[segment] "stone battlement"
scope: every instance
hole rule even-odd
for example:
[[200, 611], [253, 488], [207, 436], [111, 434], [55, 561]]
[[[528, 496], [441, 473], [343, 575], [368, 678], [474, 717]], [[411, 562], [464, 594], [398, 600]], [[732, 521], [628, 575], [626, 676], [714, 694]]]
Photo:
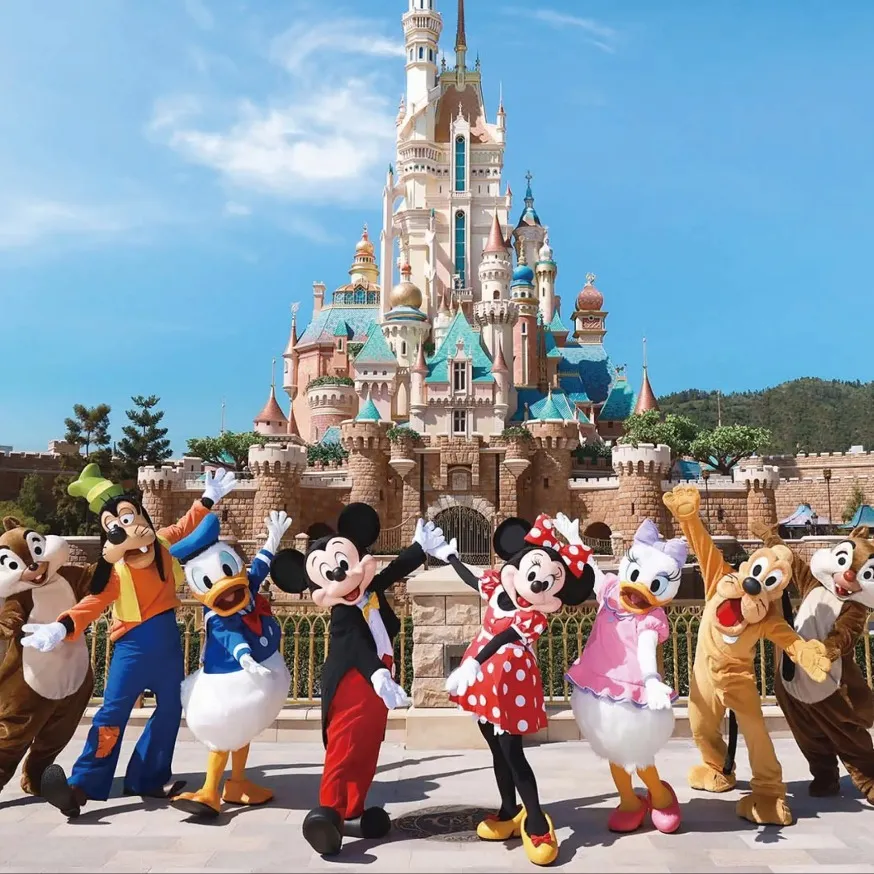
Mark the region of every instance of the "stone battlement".
[[759, 467], [742, 468], [735, 471], [735, 482], [744, 483], [752, 487], [758, 487], [774, 489], [779, 485], [780, 479], [780, 472], [778, 466], [768, 465], [763, 465]]
[[264, 476], [289, 474], [296, 469], [302, 469], [306, 467], [306, 449], [300, 445], [288, 443], [265, 443], [250, 447], [248, 457], [248, 465], [251, 472], [257, 477]]
[[356, 451], [384, 449], [388, 452], [388, 444], [385, 436], [391, 423], [379, 421], [358, 421], [353, 419], [344, 421], [341, 425], [342, 445], [349, 452]]
[[670, 448], [662, 443], [658, 445], [642, 443], [635, 447], [628, 444], [617, 444], [612, 451], [612, 460], [614, 469], [620, 476], [625, 475], [653, 473], [668, 474], [672, 465]]

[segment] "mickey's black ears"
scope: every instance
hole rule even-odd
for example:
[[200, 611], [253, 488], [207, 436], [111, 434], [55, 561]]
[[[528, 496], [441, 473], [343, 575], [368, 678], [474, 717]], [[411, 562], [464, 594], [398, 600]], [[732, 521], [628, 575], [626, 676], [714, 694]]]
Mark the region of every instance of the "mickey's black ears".
[[325, 523], [321, 522], [317, 522], [310, 526], [306, 532], [311, 542], [334, 534], [335, 533], [333, 528]]
[[567, 570], [564, 586], [558, 592], [559, 599], [567, 606], [576, 606], [584, 602], [591, 594], [594, 588], [595, 580], [595, 572], [592, 566], [587, 562], [580, 577], [575, 576]]
[[337, 530], [338, 534], [350, 540], [360, 549], [367, 548], [377, 541], [381, 528], [380, 520], [376, 511], [368, 504], [357, 502], [349, 505], [339, 514]]
[[305, 569], [305, 558], [304, 554], [294, 549], [284, 549], [276, 553], [270, 567], [270, 575], [275, 585], [284, 592], [294, 594], [301, 594], [311, 585]]
[[494, 534], [493, 543], [496, 554], [503, 560], [507, 561], [523, 549], [526, 544], [524, 539], [532, 527], [530, 523], [518, 517], [509, 517], [498, 526]]

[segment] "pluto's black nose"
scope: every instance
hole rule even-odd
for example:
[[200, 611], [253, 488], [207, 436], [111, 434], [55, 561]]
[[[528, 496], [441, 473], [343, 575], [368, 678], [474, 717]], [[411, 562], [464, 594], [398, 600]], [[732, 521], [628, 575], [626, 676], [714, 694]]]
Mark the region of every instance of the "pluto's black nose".
[[747, 594], [752, 595], [758, 595], [761, 591], [761, 584], [755, 577], [748, 577], [742, 582], [742, 587]]

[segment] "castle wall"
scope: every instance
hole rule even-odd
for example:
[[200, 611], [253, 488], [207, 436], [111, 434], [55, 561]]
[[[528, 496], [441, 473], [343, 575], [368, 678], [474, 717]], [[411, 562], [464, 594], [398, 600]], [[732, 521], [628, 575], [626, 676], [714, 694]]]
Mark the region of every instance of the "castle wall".
[[42, 481], [44, 494], [47, 498], [51, 493], [51, 487], [56, 477], [64, 470], [62, 456], [49, 453], [25, 452], [14, 452], [7, 454], [0, 454], [0, 501], [11, 501], [17, 497], [27, 475], [37, 474]]

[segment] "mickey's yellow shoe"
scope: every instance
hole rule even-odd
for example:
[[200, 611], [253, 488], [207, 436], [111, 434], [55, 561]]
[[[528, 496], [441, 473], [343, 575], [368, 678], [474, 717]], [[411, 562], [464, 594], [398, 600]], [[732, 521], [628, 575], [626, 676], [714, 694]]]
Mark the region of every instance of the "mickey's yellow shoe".
[[523, 846], [530, 861], [535, 864], [542, 866], [550, 865], [558, 856], [558, 841], [551, 818], [544, 813], [549, 829], [548, 834], [530, 836], [525, 829], [526, 821], [521, 822], [521, 834]]
[[477, 825], [477, 835], [480, 839], [490, 841], [503, 841], [520, 836], [522, 820], [525, 816], [525, 809], [523, 806], [514, 818], [507, 820], [500, 820], [496, 815], [489, 815]]

